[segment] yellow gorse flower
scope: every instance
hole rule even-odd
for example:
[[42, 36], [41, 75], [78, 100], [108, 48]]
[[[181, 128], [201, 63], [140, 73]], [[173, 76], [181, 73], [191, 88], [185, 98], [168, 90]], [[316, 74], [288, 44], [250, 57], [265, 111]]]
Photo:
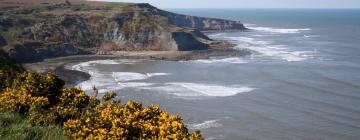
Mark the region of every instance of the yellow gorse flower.
[[129, 101], [125, 104], [121, 104], [115, 100], [116, 93], [112, 92], [108, 93], [103, 96], [101, 101], [92, 96], [88, 96], [85, 92], [78, 88], [71, 88], [69, 89], [63, 88], [64, 82], [51, 73], [44, 75], [31, 72], [25, 72], [17, 76], [13, 83], [13, 88], [8, 88], [0, 93], [0, 110], [14, 111], [26, 115], [29, 119], [31, 125], [47, 125], [55, 123], [63, 125], [63, 133], [73, 139], [95, 140], [122, 139], [188, 139], [192, 140], [199, 139], [203, 139], [199, 132], [190, 133], [183, 122], [180, 116], [174, 116], [163, 111], [157, 106], [152, 104], [145, 108], [141, 103], [133, 101]]

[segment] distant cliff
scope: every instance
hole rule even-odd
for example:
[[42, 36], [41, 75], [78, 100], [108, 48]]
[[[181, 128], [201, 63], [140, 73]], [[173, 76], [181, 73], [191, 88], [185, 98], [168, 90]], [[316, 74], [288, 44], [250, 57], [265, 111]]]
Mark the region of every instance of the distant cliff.
[[246, 29], [243, 24], [239, 21], [228, 20], [212, 18], [201, 17], [186, 15], [174, 13], [158, 9], [157, 8], [145, 3], [146, 4], [138, 4], [136, 5], [145, 11], [148, 12], [152, 14], [160, 15], [167, 18], [171, 25], [172, 24], [180, 27], [187, 28], [192, 28], [203, 31], [211, 31], [215, 30], [219, 31], [236, 30], [244, 30]]
[[12, 58], [20, 62], [25, 62], [38, 61], [46, 58], [82, 54], [93, 54], [99, 52], [122, 50], [131, 51], [162, 50], [171, 51], [206, 50], [212, 41], [199, 31], [207, 30], [243, 30], [247, 29], [240, 22], [227, 20], [189, 16], [177, 14], [161, 10], [147, 4], [110, 3], [98, 2], [89, 2], [78, 0], [65, 3], [57, 0], [52, 3], [40, 0], [36, 4], [30, 3], [35, 1], [17, 0], [13, 3], [9, 0], [3, 0], [1, 5], [0, 16], [0, 45], [5, 46], [1, 48]]

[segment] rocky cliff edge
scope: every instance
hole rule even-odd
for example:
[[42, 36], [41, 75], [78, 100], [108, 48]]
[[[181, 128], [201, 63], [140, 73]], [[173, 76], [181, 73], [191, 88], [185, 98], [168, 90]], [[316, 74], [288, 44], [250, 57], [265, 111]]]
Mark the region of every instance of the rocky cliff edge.
[[161, 10], [148, 4], [115, 3], [93, 2], [82, 1], [80, 0], [63, 2], [60, 0], [56, 0], [51, 3], [39, 0], [34, 2], [25, 0], [15, 0], [16, 2], [8, 0], [3, 0], [1, 5], [0, 16], [0, 47], [12, 58], [20, 62], [28, 62], [39, 61], [47, 58], [83, 54], [93, 54], [111, 51], [179, 51], [206, 50], [213, 41], [200, 31], [214, 30], [218, 31], [233, 30], [247, 30], [239, 21], [224, 20], [220, 19], [199, 17], [177, 14]]

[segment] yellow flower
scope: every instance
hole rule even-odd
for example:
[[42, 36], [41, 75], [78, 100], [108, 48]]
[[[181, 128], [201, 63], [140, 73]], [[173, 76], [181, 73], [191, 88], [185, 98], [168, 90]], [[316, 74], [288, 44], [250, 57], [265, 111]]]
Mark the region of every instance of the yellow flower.
[[89, 119], [88, 117], [85, 122], [88, 123], [91, 121], [90, 117]]

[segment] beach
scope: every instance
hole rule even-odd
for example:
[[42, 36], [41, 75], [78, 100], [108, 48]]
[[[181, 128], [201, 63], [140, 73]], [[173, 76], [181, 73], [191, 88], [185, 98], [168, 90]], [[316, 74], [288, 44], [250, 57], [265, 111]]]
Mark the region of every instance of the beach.
[[[181, 115], [189, 130], [200, 130], [206, 139], [257, 139], [278, 140], [299, 139], [354, 140], [360, 138], [360, 114], [359, 105], [360, 78], [357, 74], [360, 70], [359, 39], [358, 25], [360, 20], [351, 20], [358, 17], [359, 10], [219, 10], [209, 11], [205, 10], [176, 11], [201, 16], [217, 15], [224, 18], [243, 19], [247, 22], [248, 32], [230, 32], [209, 34], [210, 38], [216, 40], [227, 40], [235, 45], [233, 49], [238, 50], [240, 54], [231, 51], [223, 53], [200, 52], [192, 53], [173, 54], [162, 52], [114, 52], [108, 55], [75, 56], [53, 59], [33, 64], [25, 64], [29, 67], [42, 71], [59, 68], [61, 73], [66, 74], [73, 83], [91, 95], [93, 84], [99, 89], [99, 96], [108, 91], [116, 91], [118, 99], [124, 102], [131, 100], [142, 102], [144, 106], [154, 103], [169, 113]], [[81, 79], [76, 79], [74, 75], [82, 75]], [[82, 74], [74, 73], [79, 70]], [[268, 18], [261, 16], [266, 14]]]
[[24, 68], [30, 71], [34, 71], [42, 73], [53, 72], [66, 82], [66, 87], [72, 87], [82, 81], [88, 80], [91, 76], [89, 74], [84, 72], [66, 69], [64, 65], [69, 65], [78, 63], [83, 62], [95, 60], [118, 59], [148, 60], [178, 61], [184, 61], [204, 59], [209, 59], [215, 57], [221, 57], [234, 56], [238, 57], [245, 56], [251, 54], [251, 52], [247, 50], [240, 51], [229, 48], [220, 48], [222, 49], [217, 49], [201, 51], [181, 51], [183, 52], [175, 51], [131, 51], [133, 52], [125, 51], [119, 51], [107, 52], [106, 54], [88, 55], [81, 55], [61, 57], [55, 58], [45, 59], [44, 61], [33, 63], [26, 63], [22, 64]]

